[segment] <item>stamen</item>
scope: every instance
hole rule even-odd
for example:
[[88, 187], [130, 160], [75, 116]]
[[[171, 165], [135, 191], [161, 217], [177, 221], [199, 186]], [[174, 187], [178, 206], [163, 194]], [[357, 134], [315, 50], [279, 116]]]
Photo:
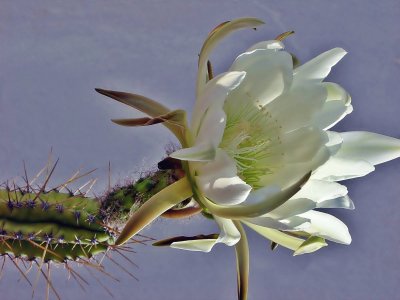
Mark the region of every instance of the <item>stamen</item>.
[[281, 143], [279, 136], [281, 127], [268, 111], [266, 111], [265, 107], [252, 105], [255, 102], [245, 98], [246, 101], [235, 101], [235, 103], [226, 103], [224, 109], [227, 115], [227, 121], [223, 138], [220, 147], [226, 151], [236, 162], [239, 176], [247, 183], [256, 189], [262, 186], [260, 180], [263, 176], [273, 173], [281, 164], [281, 160], [277, 152]]

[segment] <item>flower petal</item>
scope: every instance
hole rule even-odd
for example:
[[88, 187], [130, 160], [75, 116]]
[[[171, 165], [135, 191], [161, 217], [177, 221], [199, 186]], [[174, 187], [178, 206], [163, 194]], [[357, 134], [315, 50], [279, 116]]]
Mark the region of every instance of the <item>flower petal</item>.
[[335, 217], [331, 215], [317, 211], [310, 211], [299, 215], [302, 217], [310, 219], [311, 225], [303, 230], [312, 235], [316, 235], [338, 243], [347, 244], [351, 244], [351, 237], [348, 230], [347, 226], [341, 221]]
[[228, 219], [221, 218], [214, 216], [214, 219], [217, 223], [221, 231], [220, 236], [216, 239], [209, 239], [189, 240], [185, 241], [175, 242], [170, 245], [173, 248], [192, 251], [210, 252], [214, 245], [218, 243], [224, 243], [229, 246], [233, 246], [239, 241], [241, 236], [240, 233], [232, 221]]
[[291, 201], [296, 201], [296, 198], [305, 198], [310, 199], [317, 203], [347, 195], [348, 191], [346, 187], [340, 184], [334, 182], [330, 182], [321, 180], [316, 180], [311, 178], [293, 198]]
[[357, 159], [366, 161], [373, 165], [376, 165], [400, 157], [400, 140], [398, 139], [370, 132], [355, 131], [353, 132], [345, 132], [340, 134], [343, 139], [343, 144], [336, 156], [337, 157], [348, 159]]
[[319, 152], [321, 148], [325, 148], [325, 144], [329, 141], [326, 133], [318, 128], [314, 127], [302, 127], [285, 134], [281, 137], [282, 142], [281, 146], [284, 157], [286, 163], [301, 163], [309, 161]]
[[241, 221], [246, 221], [250, 223], [269, 228], [273, 229], [282, 230], [299, 230], [309, 226], [309, 220], [305, 218], [292, 215], [291, 217], [285, 218], [280, 219], [282, 220], [277, 220], [271, 217], [269, 217], [272, 213], [264, 216], [252, 218], [245, 218]]
[[292, 58], [287, 52], [271, 50], [265, 50], [260, 49], [249, 52], [246, 52], [237, 57], [229, 71], [246, 71], [246, 76], [240, 88], [233, 91], [230, 94], [227, 101], [235, 103], [235, 101], [247, 101], [258, 106], [263, 106], [282, 94], [283, 90], [288, 90], [292, 81]]
[[301, 255], [302, 254], [315, 252], [323, 247], [327, 246], [327, 244], [324, 239], [319, 237], [313, 236], [312, 236], [305, 241], [304, 241], [302, 245], [294, 252], [293, 256]]
[[243, 202], [247, 197], [251, 189], [251, 186], [247, 184], [237, 176], [237, 170], [235, 161], [224, 151], [221, 149], [217, 149], [215, 159], [196, 168], [195, 172], [197, 175], [195, 178], [199, 189], [207, 198], [216, 203], [220, 204], [233, 205]]
[[199, 144], [193, 147], [180, 149], [170, 154], [170, 158], [171, 157], [182, 160], [193, 161], [210, 161], [214, 160], [216, 154], [216, 150], [214, 146], [215, 145], [203, 143], [205, 144]]
[[223, 109], [218, 102], [210, 105], [204, 115], [198, 130], [197, 136], [195, 136], [195, 145], [204, 143], [213, 145], [216, 149], [220, 143], [224, 133], [226, 122], [226, 115]]
[[215, 203], [223, 205], [235, 205], [241, 203], [246, 200], [251, 190], [251, 186], [245, 183], [242, 179], [237, 176], [226, 178], [228, 177], [219, 177], [214, 174], [208, 174], [206, 177], [205, 175], [196, 177], [197, 186], [200, 190], [207, 198]]
[[214, 160], [201, 165], [196, 168], [196, 174], [199, 176], [208, 176], [213, 175], [217, 178], [226, 178], [235, 177], [237, 174], [236, 162], [223, 150], [218, 148], [216, 151], [215, 159]]
[[325, 130], [327, 130], [334, 126], [348, 114], [352, 113], [353, 107], [351, 106], [344, 106], [341, 101], [328, 101], [324, 106], [323, 110], [314, 121], [313, 123], [317, 126]]
[[309, 158], [311, 160], [300, 163], [286, 163], [282, 165], [279, 169], [273, 170], [272, 174], [264, 175], [260, 181], [264, 186], [275, 184], [280, 186], [284, 188], [291, 185], [295, 182], [305, 174], [311, 170], [315, 170], [322, 165], [329, 159], [330, 155], [329, 151], [326, 147], [322, 147], [314, 157]]
[[209, 109], [212, 104], [214, 109], [218, 108], [222, 109], [225, 101], [229, 92], [236, 88], [240, 84], [244, 78], [246, 74], [245, 72], [227, 72], [219, 75], [208, 82], [204, 89], [198, 97], [196, 101], [192, 116], [191, 130], [193, 134], [197, 135], [199, 131], [202, 121], [206, 113]]
[[268, 228], [254, 224], [251, 223], [246, 221], [242, 222], [261, 235], [270, 240], [286, 248], [288, 248], [294, 251], [296, 250], [303, 244], [304, 240], [284, 233], [278, 230]]
[[357, 160], [347, 159], [335, 156], [332, 156], [329, 160], [317, 169], [312, 173], [312, 178], [321, 180], [330, 181], [339, 181], [354, 178], [365, 176], [375, 170], [374, 166], [367, 162], [362, 160]]
[[282, 50], [284, 49], [284, 45], [281, 41], [275, 40], [270, 40], [268, 41], [263, 41], [255, 44], [246, 50], [245, 52], [249, 52], [260, 49], [277, 50]]
[[290, 90], [282, 94], [273, 101], [267, 104], [265, 108], [282, 127], [282, 132], [288, 132], [304, 126], [310, 126], [314, 117], [322, 108], [326, 100], [327, 94], [327, 90], [322, 84], [308, 83], [304, 83], [304, 84], [292, 87]]
[[174, 242], [169, 246], [172, 248], [190, 251], [210, 252], [213, 247], [216, 243], [217, 239], [200, 239], [198, 240], [190, 240], [184, 241]]
[[316, 203], [313, 201], [309, 199], [303, 198], [292, 198], [266, 215], [264, 216], [268, 216], [272, 218], [280, 220], [289, 218], [316, 208]]
[[341, 197], [340, 197], [323, 201], [318, 203], [317, 207], [320, 208], [338, 208], [351, 209], [351, 210], [355, 208], [353, 201], [350, 199], [348, 195], [346, 195]]
[[241, 235], [239, 231], [236, 227], [233, 221], [231, 220], [214, 216], [214, 220], [216, 221], [218, 225], [221, 230], [221, 233], [217, 241], [219, 243], [223, 243], [229, 246], [232, 246], [236, 244], [240, 239]]
[[259, 197], [260, 202], [243, 205], [228, 206], [226, 205], [219, 205], [205, 199], [204, 203], [212, 214], [221, 217], [233, 219], [252, 218], [264, 215], [286, 202], [290, 198], [296, 193], [300, 190], [301, 186], [309, 179], [310, 172], [299, 179], [291, 185], [283, 190], [278, 187], [270, 186], [266, 187], [265, 196], [264, 198]]
[[335, 125], [347, 115], [351, 113], [353, 109], [351, 105], [351, 97], [343, 88], [336, 84], [327, 82], [321, 84], [326, 88], [327, 92], [327, 96], [326, 101], [320, 112], [315, 115], [313, 119], [313, 124], [316, 126], [325, 130], [329, 129]]
[[272, 218], [280, 220], [289, 218], [298, 215], [316, 208], [345, 208], [352, 209], [352, 203], [349, 198], [344, 198], [348, 191], [346, 187], [337, 183], [312, 179], [309, 179], [299, 192], [286, 202], [266, 215]]
[[294, 76], [296, 81], [314, 80], [318, 81], [322, 81], [330, 72], [332, 67], [340, 61], [347, 52], [341, 48], [335, 48], [323, 53], [311, 60], [295, 69], [294, 72]]
[[328, 133], [328, 137], [329, 141], [326, 144], [327, 148], [328, 146], [329, 151], [331, 154], [332, 155], [336, 154], [340, 148], [343, 141], [342, 137], [341, 136], [338, 132], [330, 131], [326, 131], [327, 135]]

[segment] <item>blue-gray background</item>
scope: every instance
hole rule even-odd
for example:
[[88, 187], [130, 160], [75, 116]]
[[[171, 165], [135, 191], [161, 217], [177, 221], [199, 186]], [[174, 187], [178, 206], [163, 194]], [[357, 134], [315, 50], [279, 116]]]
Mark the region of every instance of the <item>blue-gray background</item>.
[[[255, 16], [264, 19], [267, 25], [257, 31], [242, 31], [225, 41], [212, 57], [217, 71], [223, 71], [238, 54], [254, 42], [271, 38], [284, 31], [295, 29], [296, 34], [286, 40], [287, 49], [297, 54], [301, 61], [306, 61], [321, 52], [337, 46], [345, 48], [349, 53], [332, 72], [329, 80], [340, 83], [351, 93], [355, 109], [335, 130], [368, 130], [400, 138], [399, 120], [400, 110], [400, 33], [399, 29], [400, 5], [397, 0], [378, 1], [255, 1], [12, 1], [0, 0], [0, 181], [23, 175], [22, 160], [26, 161], [30, 175], [43, 166], [51, 147], [55, 156], [61, 159], [53, 181], [58, 184], [79, 168], [99, 168], [95, 175], [99, 180], [96, 191], [100, 193], [106, 188], [108, 160], [112, 165], [114, 182], [123, 181], [152, 166], [164, 155], [164, 146], [174, 139], [162, 126], [137, 129], [121, 128], [111, 123], [109, 118], [134, 117], [140, 114], [93, 92], [95, 87], [137, 92], [161, 101], [170, 107], [191, 110], [194, 99], [197, 54], [208, 31], [220, 22], [241, 16]], [[249, 231], [251, 258], [250, 299], [400, 299], [400, 234], [400, 160], [381, 166], [370, 176], [346, 183], [356, 206], [356, 211], [333, 211], [348, 224], [354, 242], [349, 246], [331, 244], [315, 254], [294, 257], [284, 249], [271, 253], [264, 239]], [[219, 245], [210, 254], [204, 254], [147, 246], [137, 246], [137, 254], [129, 255], [139, 264], [139, 269], [131, 268], [141, 282], [128, 278], [117, 268], [106, 262], [107, 269], [122, 279], [120, 283], [101, 277], [117, 299], [235, 299], [236, 287], [234, 249]], [[210, 222], [197, 217], [190, 220], [175, 221], [159, 220], [144, 232], [156, 238], [184, 234], [211, 233], [216, 227]], [[85, 294], [72, 280], [67, 281], [64, 268], [54, 268], [52, 274], [54, 284], [64, 299], [83, 299], [89, 297], [107, 297], [107, 293], [92, 279]], [[10, 262], [6, 266], [0, 284], [0, 299], [30, 299], [31, 291]], [[44, 286], [40, 284], [35, 297], [44, 298]], [[77, 268], [86, 278], [90, 277], [83, 268]]]

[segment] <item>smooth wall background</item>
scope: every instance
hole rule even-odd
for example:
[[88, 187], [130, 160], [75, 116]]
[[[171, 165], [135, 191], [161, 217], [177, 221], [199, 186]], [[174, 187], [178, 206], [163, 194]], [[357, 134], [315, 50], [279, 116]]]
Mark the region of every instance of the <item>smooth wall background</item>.
[[[217, 24], [237, 17], [254, 16], [265, 20], [266, 25], [258, 30], [241, 31], [225, 41], [212, 56], [216, 71], [224, 71], [239, 53], [255, 42], [271, 38], [289, 29], [297, 32], [285, 41], [286, 47], [304, 62], [325, 50], [340, 46], [350, 52], [334, 69], [328, 80], [339, 83], [351, 93], [355, 111], [336, 127], [336, 131], [367, 130], [400, 138], [400, 70], [399, 33], [400, 3], [396, 0], [373, 2], [348, 0], [332, 1], [272, 1], [56, 1], [0, 1], [0, 182], [23, 175], [22, 159], [32, 175], [44, 165], [51, 148], [60, 162], [53, 179], [54, 184], [60, 183], [78, 169], [99, 168], [94, 176], [99, 179], [95, 192], [102, 193], [107, 187], [107, 165], [111, 160], [113, 183], [122, 182], [155, 165], [164, 154], [165, 145], [175, 140], [162, 126], [136, 129], [118, 127], [110, 122], [109, 118], [138, 117], [139, 113], [94, 92], [95, 87], [136, 92], [158, 100], [172, 108], [182, 108], [190, 111], [193, 105], [198, 52], [207, 33]], [[333, 244], [312, 255], [292, 257], [290, 252], [281, 248], [276, 252], [269, 251], [267, 241], [249, 230], [251, 257], [250, 299], [400, 299], [400, 234], [400, 160], [379, 167], [370, 176], [346, 182], [356, 206], [356, 211], [332, 211], [348, 224], [354, 242], [349, 246]], [[138, 246], [135, 254], [128, 255], [140, 266], [131, 270], [140, 279], [138, 283], [106, 260], [106, 269], [121, 279], [119, 284], [101, 275], [102, 281], [117, 299], [236, 299], [234, 249], [219, 244], [208, 254], [185, 252], [173, 249]], [[64, 299], [109, 298], [105, 290], [82, 267], [77, 270], [91, 282], [84, 293], [73, 280], [67, 281], [64, 268], [54, 268], [52, 274], [53, 284]], [[213, 233], [216, 229], [212, 222], [196, 217], [189, 220], [173, 221], [159, 220], [143, 232], [155, 238], [186, 234]], [[9, 261], [4, 269], [0, 284], [0, 299], [31, 299], [31, 289]], [[44, 299], [44, 287], [42, 279], [33, 297]]]

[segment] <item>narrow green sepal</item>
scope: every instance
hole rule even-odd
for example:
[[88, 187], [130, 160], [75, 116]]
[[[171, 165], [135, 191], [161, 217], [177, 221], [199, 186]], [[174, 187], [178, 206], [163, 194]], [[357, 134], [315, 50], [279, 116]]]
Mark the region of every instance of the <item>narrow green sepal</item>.
[[185, 137], [187, 125], [186, 112], [182, 110], [178, 110], [172, 111], [158, 102], [141, 95], [123, 92], [102, 89], [96, 88], [95, 90], [99, 93], [106, 96], [132, 107], [156, 119], [155, 121], [151, 121], [152, 119], [148, 118], [144, 118], [125, 120], [114, 120], [117, 124], [128, 126], [133, 126], [128, 124], [137, 124], [135, 126], [148, 122], [162, 121], [158, 118], [162, 116], [166, 116], [174, 120], [174, 122], [163, 122], [164, 125], [176, 136], [180, 143], [184, 146], [186, 145], [186, 137]]
[[137, 210], [131, 217], [123, 229], [116, 242], [117, 246], [123, 244], [149, 224], [163, 213], [183, 201], [192, 196], [192, 189], [186, 177], [183, 178], [168, 186], [152, 197]]
[[326, 239], [316, 236], [311, 236], [305, 241], [301, 244], [299, 248], [297, 248], [293, 254], [293, 256], [301, 255], [302, 254], [311, 253], [316, 251], [328, 245], [325, 240]]
[[176, 242], [189, 241], [207, 239], [217, 239], [219, 236], [219, 234], [212, 234], [206, 235], [200, 234], [202, 235], [190, 236], [179, 236], [160, 240], [152, 244], [154, 246], [169, 246], [173, 243]]

